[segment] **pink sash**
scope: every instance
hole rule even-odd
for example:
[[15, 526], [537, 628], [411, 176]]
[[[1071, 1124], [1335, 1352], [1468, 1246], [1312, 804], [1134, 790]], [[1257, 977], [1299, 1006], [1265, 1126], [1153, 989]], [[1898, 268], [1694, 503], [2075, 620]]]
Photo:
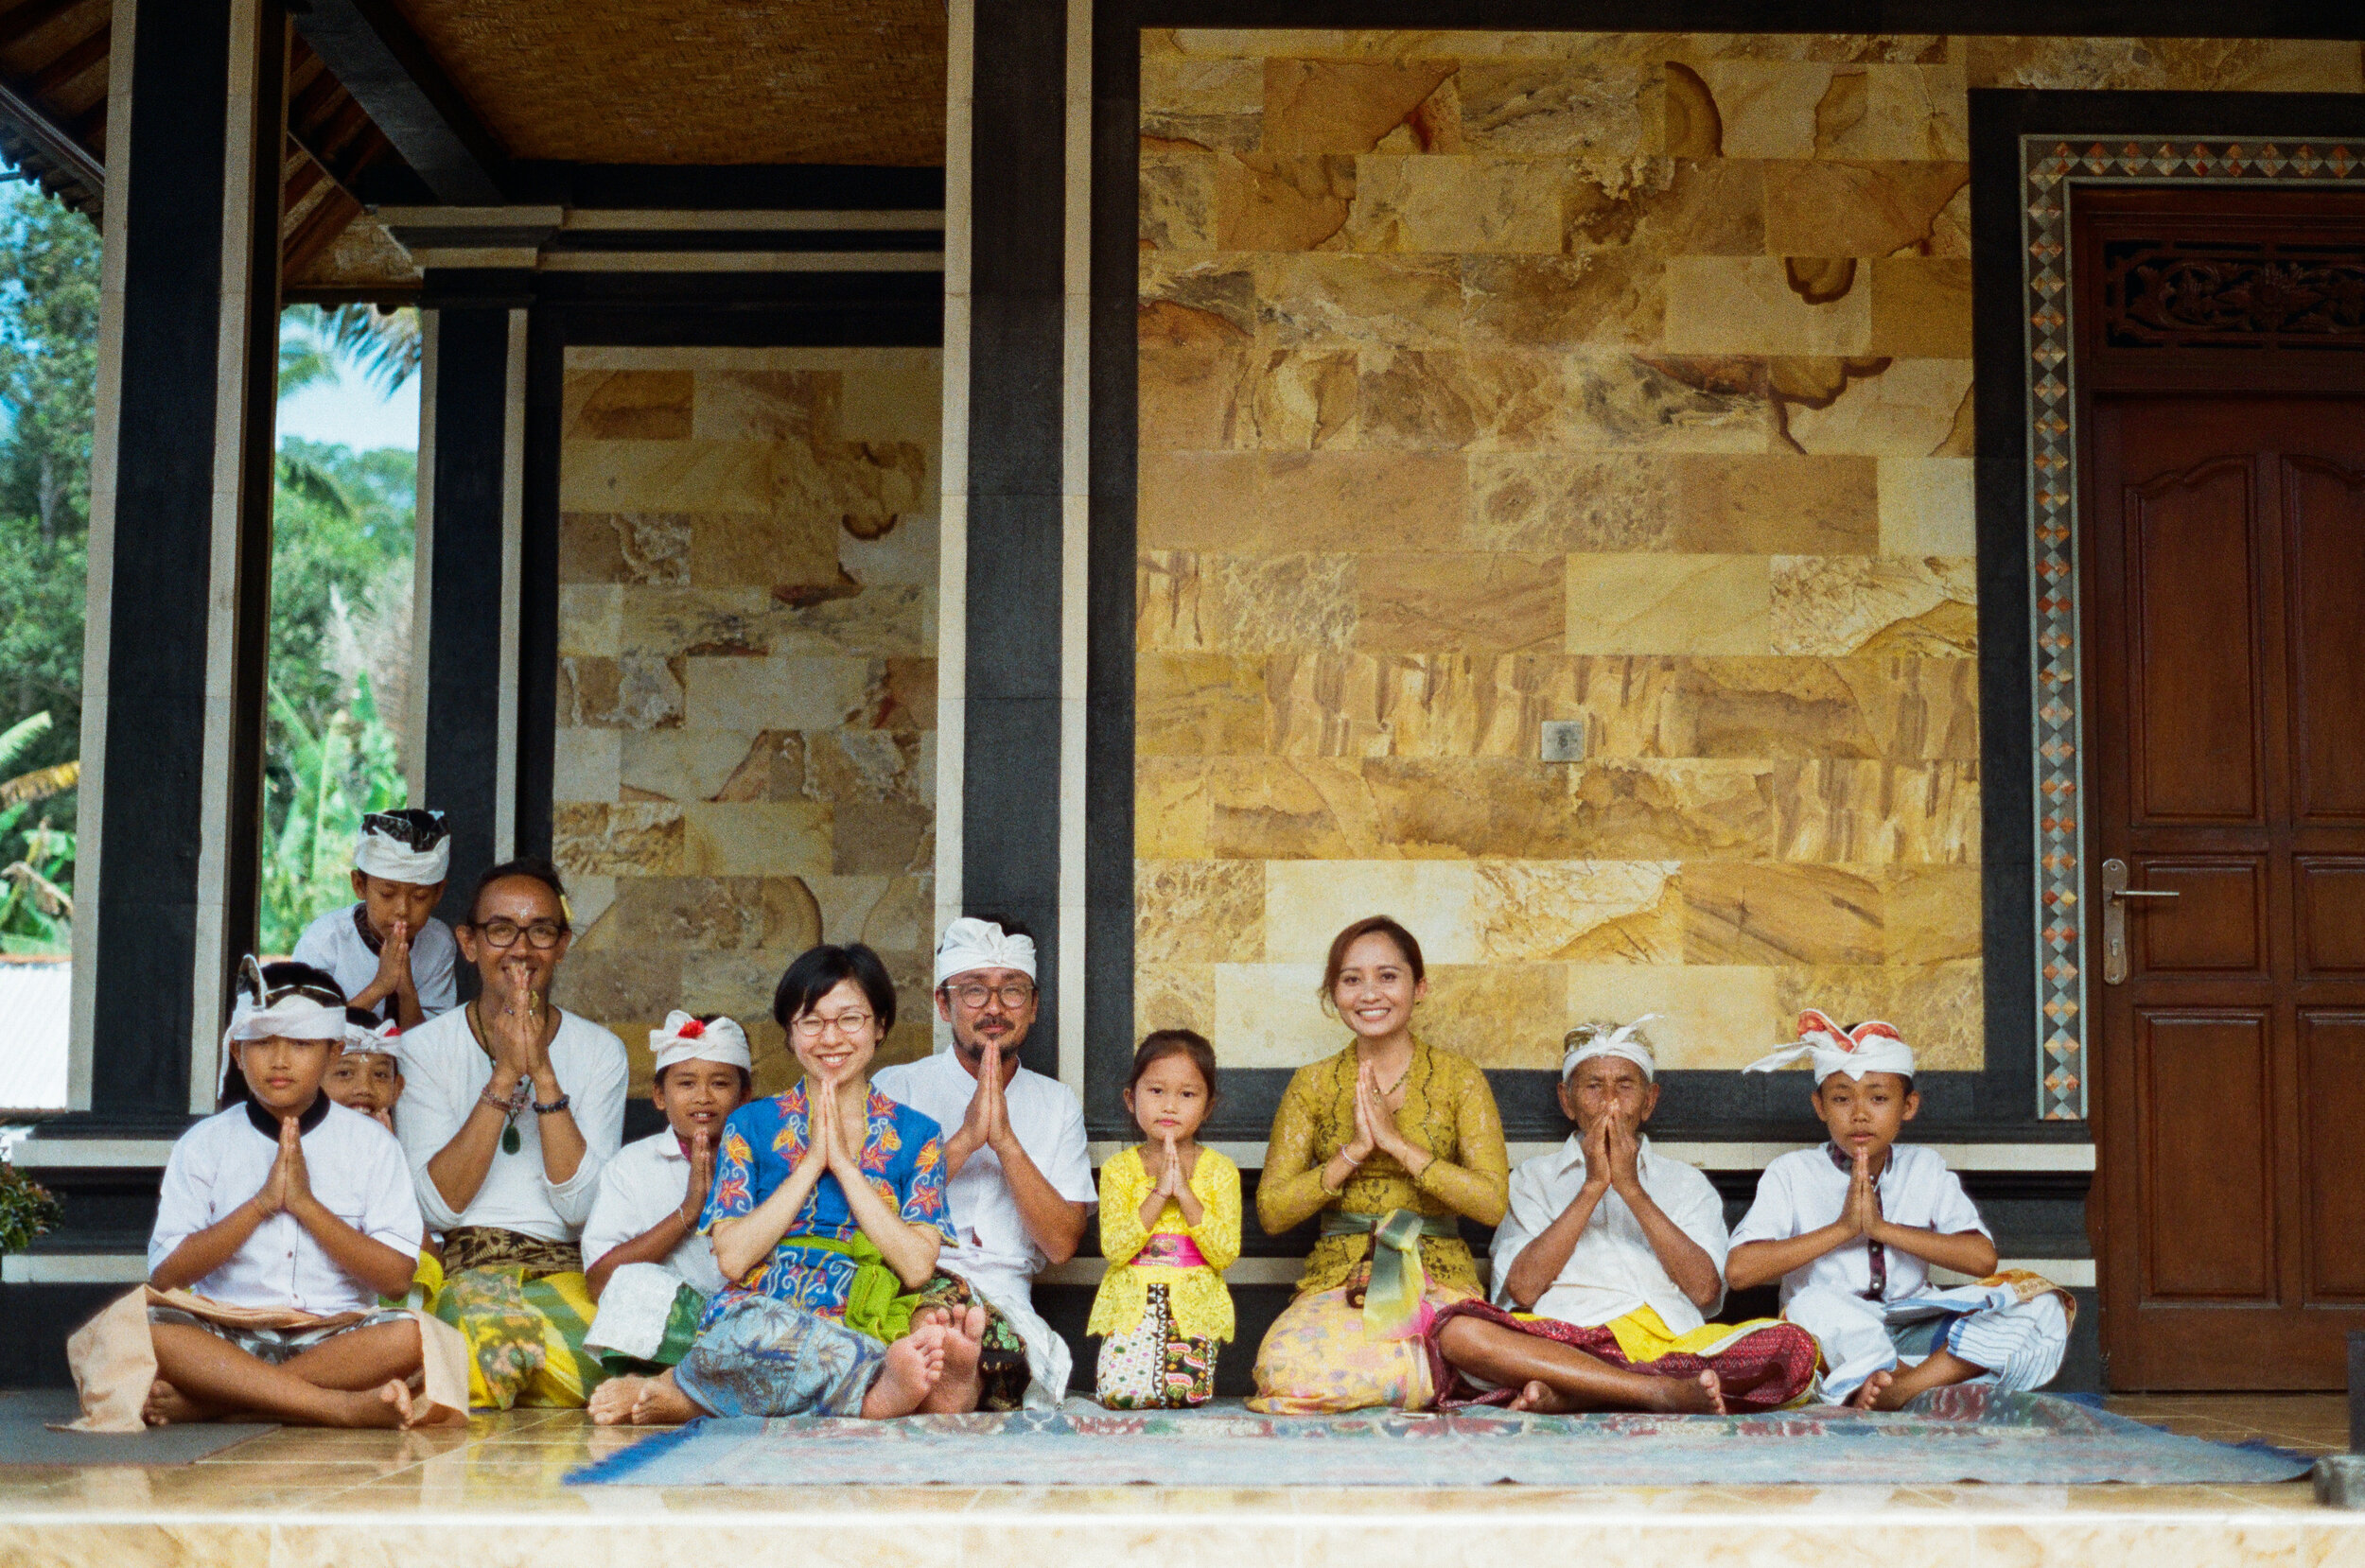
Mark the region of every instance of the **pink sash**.
[[1130, 1261], [1134, 1264], [1179, 1268], [1206, 1266], [1206, 1262], [1193, 1238], [1184, 1234], [1154, 1233], [1147, 1237], [1143, 1246]]

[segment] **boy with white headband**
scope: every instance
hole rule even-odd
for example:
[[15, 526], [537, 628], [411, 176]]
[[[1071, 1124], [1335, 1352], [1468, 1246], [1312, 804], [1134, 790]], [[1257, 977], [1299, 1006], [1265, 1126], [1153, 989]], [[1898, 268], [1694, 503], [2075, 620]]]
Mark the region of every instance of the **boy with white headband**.
[[443, 895], [449, 869], [449, 839], [444, 812], [418, 809], [365, 814], [356, 847], [351, 881], [359, 901], [319, 916], [301, 933], [292, 957], [331, 974], [355, 1005], [408, 1030], [456, 1004], [456, 942], [451, 929], [430, 914]]
[[[2039, 1387], [2058, 1372], [2075, 1301], [2052, 1283], [2023, 1270], [1999, 1276], [1992, 1236], [1956, 1176], [1932, 1148], [1896, 1144], [1902, 1124], [1918, 1114], [1915, 1055], [1894, 1026], [1876, 1020], [1843, 1029], [1817, 1010], [1800, 1016], [1798, 1042], [1752, 1063], [1744, 1071], [1768, 1071], [1808, 1059], [1815, 1077], [1813, 1104], [1831, 1137], [1822, 1147], [1782, 1155], [1767, 1165], [1749, 1211], [1733, 1234], [1726, 1276], [1736, 1290], [1780, 1279], [1784, 1317], [1811, 1331], [1822, 1348], [1826, 1398], [1878, 1409], [1895, 1409], [1927, 1389], [1974, 1380], [2015, 1391]], [[1929, 1282], [1932, 1264], [1971, 1278], [1979, 1283], [1945, 1290]], [[1900, 1371], [1908, 1354], [1923, 1359]]]
[[711, 1189], [716, 1147], [727, 1117], [745, 1102], [753, 1084], [750, 1045], [740, 1024], [725, 1015], [694, 1017], [677, 1008], [649, 1036], [655, 1063], [651, 1101], [667, 1121], [666, 1130], [624, 1145], [601, 1172], [599, 1190], [584, 1227], [581, 1245], [589, 1294], [601, 1305], [585, 1343], [610, 1369], [648, 1373], [677, 1365], [694, 1339], [708, 1301], [725, 1283], [699, 1221]]
[[[241, 1071], [248, 1097], [190, 1128], [175, 1145], [165, 1174], [149, 1254], [148, 1317], [156, 1370], [142, 1416], [150, 1424], [214, 1419], [232, 1411], [257, 1411], [285, 1423], [340, 1426], [410, 1426], [429, 1413], [408, 1383], [423, 1369], [422, 1332], [406, 1312], [379, 1310], [379, 1297], [400, 1297], [409, 1286], [424, 1228], [407, 1165], [395, 1138], [368, 1115], [341, 1106], [321, 1090], [324, 1072], [345, 1046], [345, 999], [329, 975], [297, 962], [262, 965], [245, 960], [223, 1049]], [[78, 1378], [111, 1357], [77, 1364]]]
[[1073, 1362], [1069, 1347], [1031, 1307], [1032, 1276], [1073, 1256], [1096, 1198], [1080, 1103], [1060, 1082], [1021, 1067], [1018, 1054], [1037, 1017], [1037, 950], [1032, 936], [1010, 921], [965, 917], [953, 921], [936, 950], [937, 1014], [950, 1024], [954, 1046], [924, 1060], [885, 1068], [871, 1076], [876, 1090], [934, 1119], [943, 1127], [947, 1210], [955, 1237], [938, 1255], [937, 1278], [921, 1289], [923, 1315], [951, 1318], [979, 1304], [989, 1309], [978, 1368], [978, 1409], [1052, 1408], [1066, 1395]]
[[393, 1114], [404, 1086], [397, 1052], [399, 1030], [393, 1021], [378, 1019], [362, 1009], [346, 1007], [347, 1027], [342, 1053], [331, 1061], [323, 1084], [324, 1092], [337, 1104], [368, 1115], [392, 1132]]
[[1605, 1410], [1739, 1413], [1775, 1409], [1802, 1394], [1813, 1379], [1816, 1347], [1804, 1330], [1770, 1319], [1723, 1326], [1706, 1321], [1722, 1300], [1726, 1232], [1721, 1197], [1700, 1170], [1654, 1150], [1642, 1130], [1660, 1100], [1655, 1054], [1638, 1030], [1649, 1015], [1625, 1025], [1583, 1024], [1566, 1036], [1558, 1101], [1576, 1129], [1561, 1149], [1523, 1162], [1510, 1176], [1508, 1211], [1492, 1243], [1495, 1303], [1462, 1300], [1439, 1311], [1427, 1336], [1440, 1408], [1486, 1403], [1550, 1413]]

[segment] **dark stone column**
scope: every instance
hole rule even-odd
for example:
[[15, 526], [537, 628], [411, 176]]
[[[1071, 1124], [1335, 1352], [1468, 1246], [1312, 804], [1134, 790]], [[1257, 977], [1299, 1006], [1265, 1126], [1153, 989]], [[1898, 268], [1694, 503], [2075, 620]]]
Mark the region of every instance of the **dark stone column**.
[[[110, 563], [94, 579], [90, 677], [98, 686], [83, 744], [97, 757], [96, 867], [84, 861], [79, 904], [96, 916], [79, 950], [92, 1063], [88, 1130], [176, 1130], [212, 1089], [191, 1083], [192, 1045], [224, 1002], [235, 961], [254, 936], [278, 277], [278, 150], [284, 131], [285, 12], [270, 1], [226, 0], [118, 1], [114, 38], [131, 35], [131, 105], [110, 148], [106, 245], [123, 293], [114, 330], [101, 346], [113, 409], [102, 409], [94, 471], [113, 470], [113, 500], [94, 519], [93, 558]], [[207, 710], [209, 655], [228, 648], [229, 714]], [[223, 277], [224, 235], [242, 229], [250, 246], [245, 276]], [[218, 420], [219, 384], [243, 380], [243, 429]], [[244, 338], [225, 349], [222, 319], [241, 292], [249, 318]], [[207, 821], [208, 747], [229, 776]], [[238, 492], [234, 514], [217, 520], [216, 487], [228, 475]], [[211, 609], [224, 564], [231, 575], [228, 616]], [[253, 196], [243, 214], [227, 211], [234, 178]], [[217, 523], [235, 536], [217, 550]]]
[[963, 800], [962, 903], [967, 912], [995, 912], [1025, 922], [1036, 933], [1044, 1005], [1024, 1051], [1025, 1065], [1055, 1077], [1059, 1071], [1059, 1007], [1082, 1002], [1059, 997], [1061, 638], [1065, 9], [1060, 0], [979, 0], [974, 11], [972, 211], [966, 695]]
[[438, 914], [454, 924], [465, 916], [466, 899], [478, 875], [497, 861], [495, 830], [501, 786], [499, 764], [502, 611], [504, 603], [502, 512], [512, 301], [495, 293], [447, 298], [435, 310], [435, 388], [429, 430], [433, 462], [429, 601], [423, 806], [447, 812], [453, 836], [450, 881]]

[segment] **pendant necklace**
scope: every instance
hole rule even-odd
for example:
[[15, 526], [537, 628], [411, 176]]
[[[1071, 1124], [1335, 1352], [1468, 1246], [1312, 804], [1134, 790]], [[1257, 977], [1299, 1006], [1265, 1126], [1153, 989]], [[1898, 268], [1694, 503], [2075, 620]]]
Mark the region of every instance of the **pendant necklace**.
[[[522, 1140], [515, 1121], [533, 1090], [531, 1081], [522, 1079], [514, 1087], [504, 1110], [504, 1130], [500, 1140], [500, 1147], [504, 1153], [515, 1155], [521, 1149]], [[467, 1004], [467, 1019], [475, 1040], [490, 1060], [494, 1054], [484, 1041], [481, 1022], [481, 1013], [476, 1002], [472, 1001]]]

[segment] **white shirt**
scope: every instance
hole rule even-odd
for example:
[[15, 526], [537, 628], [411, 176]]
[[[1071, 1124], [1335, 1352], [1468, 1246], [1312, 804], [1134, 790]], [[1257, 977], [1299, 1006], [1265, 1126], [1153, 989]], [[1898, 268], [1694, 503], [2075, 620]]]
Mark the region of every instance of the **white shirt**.
[[[941, 1252], [939, 1265], [965, 1278], [1015, 1282], [1027, 1300], [1027, 1282], [1050, 1262], [1029, 1237], [997, 1156], [989, 1145], [972, 1154], [947, 1186], [948, 1215], [955, 1237]], [[1064, 1198], [1092, 1206], [1097, 1204], [1081, 1107], [1075, 1095], [1058, 1081], [1020, 1067], [1004, 1090], [1010, 1131], [1048, 1183]], [[920, 1061], [887, 1067], [872, 1076], [878, 1091], [937, 1121], [948, 1142], [960, 1127], [978, 1086], [950, 1049]]]
[[[322, 1099], [325, 1112], [300, 1139], [310, 1190], [334, 1215], [370, 1238], [415, 1259], [425, 1232], [402, 1151], [392, 1136], [372, 1118]], [[176, 1142], [164, 1174], [147, 1260], [151, 1275], [181, 1244], [250, 1201], [260, 1191], [278, 1157], [278, 1133], [259, 1131], [243, 1103], [196, 1124]], [[336, 1263], [298, 1218], [283, 1211], [262, 1221], [236, 1253], [188, 1288], [211, 1300], [240, 1307], [289, 1307], [322, 1315], [376, 1309], [377, 1291]]]
[[[1833, 1162], [1828, 1144], [1778, 1156], [1762, 1173], [1752, 1207], [1730, 1237], [1733, 1246], [1751, 1241], [1790, 1239], [1836, 1222], [1844, 1211], [1852, 1171]], [[1974, 1230], [1991, 1235], [1959, 1180], [1934, 1149], [1894, 1144], [1877, 1184], [1883, 1216], [1891, 1223], [1950, 1234]], [[1867, 1238], [1858, 1237], [1783, 1276], [1779, 1297], [1785, 1307], [1796, 1293], [1810, 1286], [1831, 1287], [1861, 1298], [1872, 1285]], [[1924, 1262], [1896, 1246], [1884, 1246], [1885, 1287], [1881, 1299], [1892, 1301], [1921, 1293], [1928, 1281]]]
[[464, 1211], [452, 1210], [428, 1172], [428, 1163], [456, 1137], [491, 1081], [492, 1059], [474, 1038], [464, 1008], [453, 1008], [401, 1037], [405, 1089], [395, 1109], [395, 1130], [412, 1171], [420, 1209], [429, 1226], [441, 1231], [463, 1226], [493, 1227], [551, 1241], [575, 1241], [593, 1203], [602, 1167], [619, 1152], [629, 1070], [623, 1043], [611, 1032], [564, 1010], [549, 1055], [587, 1149], [572, 1176], [561, 1184], [549, 1181], [544, 1171], [538, 1118], [528, 1106], [513, 1122], [522, 1142], [515, 1155], [497, 1145], [482, 1183]]
[[[611, 1250], [639, 1237], [682, 1208], [687, 1196], [692, 1166], [671, 1127], [625, 1145], [601, 1170], [596, 1195], [582, 1229], [581, 1247], [587, 1270]], [[699, 1292], [710, 1296], [722, 1289], [725, 1281], [714, 1259], [710, 1238], [692, 1231], [663, 1259], [663, 1264]]]
[[[363, 940], [356, 923], [355, 905], [344, 905], [316, 918], [302, 932], [291, 956], [295, 961], [309, 964], [332, 975], [349, 999], [370, 985], [377, 979], [380, 958]], [[456, 941], [448, 925], [430, 915], [412, 938], [410, 964], [422, 1013], [430, 1019], [456, 1005]], [[393, 1017], [390, 997], [378, 1006], [381, 1017]]]
[[[1603, 1194], [1562, 1269], [1533, 1309], [1536, 1314], [1585, 1327], [1601, 1326], [1646, 1305], [1654, 1310], [1671, 1333], [1681, 1335], [1703, 1326], [1704, 1315], [1669, 1275], [1634, 1211], [1614, 1189]], [[1509, 1274], [1520, 1252], [1565, 1211], [1584, 1186], [1587, 1167], [1580, 1137], [1572, 1135], [1559, 1150], [1522, 1162], [1510, 1176], [1507, 1218], [1496, 1230], [1491, 1252], [1496, 1300], [1504, 1307], [1516, 1307], [1507, 1295]], [[1728, 1246], [1721, 1199], [1707, 1176], [1690, 1163], [1656, 1155], [1645, 1136], [1638, 1159], [1638, 1173], [1645, 1193], [1686, 1236], [1707, 1252], [1721, 1278]]]

